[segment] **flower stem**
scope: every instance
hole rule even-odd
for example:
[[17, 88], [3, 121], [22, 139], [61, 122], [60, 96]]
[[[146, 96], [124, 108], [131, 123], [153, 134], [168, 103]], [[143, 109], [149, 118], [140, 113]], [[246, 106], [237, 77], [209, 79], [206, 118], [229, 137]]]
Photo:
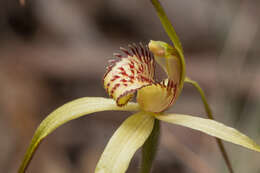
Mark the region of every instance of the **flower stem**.
[[[212, 112], [208, 103], [206, 99], [206, 97], [202, 89], [197, 82], [186, 77], [185, 80], [185, 82], [192, 84], [198, 91], [199, 92], [204, 105], [205, 110], [207, 114], [208, 118], [214, 120], [214, 118]], [[217, 138], [215, 138], [217, 142], [219, 148], [226, 164], [230, 173], [234, 173], [232, 166], [227, 153], [223, 144], [222, 140], [221, 140]]]
[[144, 144], [142, 148], [142, 157], [140, 173], [149, 173], [151, 170], [153, 161], [155, 157], [157, 149], [159, 139], [160, 129], [160, 124], [159, 120], [155, 119], [154, 126], [152, 131], [149, 137]]
[[180, 56], [181, 68], [182, 68], [181, 73], [181, 78], [179, 86], [180, 92], [183, 87], [185, 76], [186, 70], [185, 58], [184, 60], [183, 50], [182, 46], [177, 34], [176, 33], [174, 28], [172, 25], [159, 1], [160, 0], [151, 0], [151, 2], [155, 9], [163, 27], [165, 31], [171, 40], [174, 46], [178, 52]]
[[[175, 48], [176, 48], [180, 56], [181, 65], [182, 67], [181, 78], [179, 88], [180, 86], [180, 90], [182, 89], [184, 82], [184, 81], [189, 83], [193, 85], [199, 92], [201, 96], [205, 109], [206, 112], [208, 116], [208, 118], [214, 120], [214, 118], [212, 114], [212, 112], [207, 102], [205, 95], [203, 91], [200, 87], [196, 81], [191, 80], [187, 78], [185, 78], [185, 67], [186, 69], [185, 61], [183, 53], [183, 49], [180, 41], [174, 29], [165, 12], [159, 1], [160, 0], [151, 0], [151, 2], [153, 5], [162, 24], [164, 29], [169, 37], [173, 43]], [[225, 161], [230, 173], [233, 173], [233, 170], [230, 162], [227, 153], [221, 140], [216, 138], [219, 148]], [[147, 173], [145, 172], [140, 172], [143, 173]]]

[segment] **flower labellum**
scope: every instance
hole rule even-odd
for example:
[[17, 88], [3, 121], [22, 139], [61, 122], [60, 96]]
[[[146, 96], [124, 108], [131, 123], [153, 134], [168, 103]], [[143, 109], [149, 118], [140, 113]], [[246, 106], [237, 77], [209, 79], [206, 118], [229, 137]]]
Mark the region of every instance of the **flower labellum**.
[[[129, 45], [129, 49], [120, 48], [124, 54], [114, 54], [118, 59], [113, 62], [108, 68], [108, 70], [104, 77], [104, 86], [111, 97], [116, 100], [118, 106], [122, 106], [126, 104], [132, 98], [134, 93], [138, 90], [137, 97], [137, 101], [142, 109], [146, 111], [153, 112], [161, 112], [168, 108], [172, 104], [176, 98], [177, 94], [178, 86], [180, 78], [180, 63], [177, 55], [178, 55], [174, 48], [170, 46], [166, 43], [159, 41], [152, 41], [149, 43], [149, 47], [141, 45]], [[168, 76], [168, 78], [159, 83], [155, 80], [154, 76], [155, 70], [154, 63], [154, 59], [158, 62], [160, 66], [164, 69]]]
[[118, 106], [123, 106], [132, 98], [135, 91], [145, 86], [151, 85], [154, 81], [154, 60], [153, 56], [150, 51], [146, 47], [141, 44], [137, 45], [129, 45], [129, 51], [121, 47], [122, 54], [113, 54], [117, 59], [107, 68], [107, 72], [104, 77], [104, 87], [112, 98], [116, 101]]

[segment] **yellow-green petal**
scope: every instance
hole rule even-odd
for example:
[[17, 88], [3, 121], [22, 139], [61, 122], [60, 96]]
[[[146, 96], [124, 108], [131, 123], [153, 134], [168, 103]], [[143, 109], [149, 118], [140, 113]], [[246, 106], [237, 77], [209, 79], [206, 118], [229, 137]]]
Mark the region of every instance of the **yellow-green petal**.
[[196, 117], [188, 115], [174, 114], [169, 114], [167, 115], [160, 115], [156, 116], [157, 119], [174, 124], [175, 124], [191, 128], [192, 129], [198, 130], [207, 134], [227, 141], [235, 144], [240, 145], [246, 148], [260, 152], [260, 146], [256, 144], [253, 140], [248, 137], [235, 129], [224, 125], [224, 124], [217, 122], [213, 120]]
[[117, 130], [111, 138], [108, 143], [98, 163], [96, 168], [95, 173], [124, 173], [127, 169], [132, 158], [134, 154], [144, 143], [149, 136], [152, 131], [154, 123], [154, 117], [144, 112], [139, 112], [127, 118]]
[[21, 173], [25, 172], [25, 171], [29, 164], [31, 159], [40, 143], [43, 139], [57, 128], [65, 123], [69, 121], [80, 117], [84, 115], [96, 112], [111, 110], [134, 111], [140, 110], [138, 104], [134, 103], [127, 103], [129, 104], [123, 107], [118, 107], [113, 99], [110, 99], [98, 97], [84, 97], [86, 98], [81, 98], [70, 102], [64, 105], [57, 109], [53, 112], [46, 118], [44, 119], [37, 129], [28, 148], [18, 172]]

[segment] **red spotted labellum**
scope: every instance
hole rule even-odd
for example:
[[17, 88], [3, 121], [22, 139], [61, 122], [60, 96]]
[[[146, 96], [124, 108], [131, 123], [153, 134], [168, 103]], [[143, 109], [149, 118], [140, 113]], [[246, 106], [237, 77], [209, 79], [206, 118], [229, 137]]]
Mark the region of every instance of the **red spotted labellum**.
[[[178, 91], [178, 86], [180, 78], [180, 66], [179, 59], [176, 52], [171, 46], [172, 50], [171, 52], [168, 44], [166, 48], [163, 42], [152, 41], [149, 44], [149, 48], [141, 44], [135, 45], [137, 44], [129, 45], [127, 49], [121, 48], [121, 53], [114, 54], [116, 59], [108, 66], [107, 71], [104, 77], [104, 87], [108, 93], [116, 102], [118, 106], [123, 106], [133, 97], [135, 92], [138, 91], [137, 96], [137, 101], [142, 109], [146, 111], [153, 112], [161, 112], [168, 108], [172, 104], [176, 98]], [[164, 69], [168, 76], [168, 79], [166, 79], [161, 82], [157, 82], [154, 77], [155, 69], [155, 60]]]

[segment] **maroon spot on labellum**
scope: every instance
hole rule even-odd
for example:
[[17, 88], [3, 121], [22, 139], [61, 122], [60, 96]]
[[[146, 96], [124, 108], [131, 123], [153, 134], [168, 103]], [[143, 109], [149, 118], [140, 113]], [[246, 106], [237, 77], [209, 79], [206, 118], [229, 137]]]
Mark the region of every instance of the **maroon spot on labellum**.
[[124, 76], [128, 76], [126, 77], [130, 76], [124, 71], [119, 73], [123, 75]]
[[109, 93], [109, 89], [110, 83], [107, 83], [106, 88], [106, 92]]
[[133, 76], [129, 76], [130, 79], [133, 80], [136, 78]]
[[111, 79], [112, 82], [121, 77], [120, 76], [116, 75], [112, 77], [114, 78]]
[[127, 82], [127, 80], [126, 79], [122, 79], [121, 82]]
[[121, 85], [118, 83], [116, 84], [115, 84], [111, 91], [111, 94], [115, 93], [113, 92]]
[[133, 64], [129, 64], [129, 66], [132, 70], [134, 67], [134, 65]]
[[125, 69], [122, 67], [117, 68], [121, 71], [125, 72]]

